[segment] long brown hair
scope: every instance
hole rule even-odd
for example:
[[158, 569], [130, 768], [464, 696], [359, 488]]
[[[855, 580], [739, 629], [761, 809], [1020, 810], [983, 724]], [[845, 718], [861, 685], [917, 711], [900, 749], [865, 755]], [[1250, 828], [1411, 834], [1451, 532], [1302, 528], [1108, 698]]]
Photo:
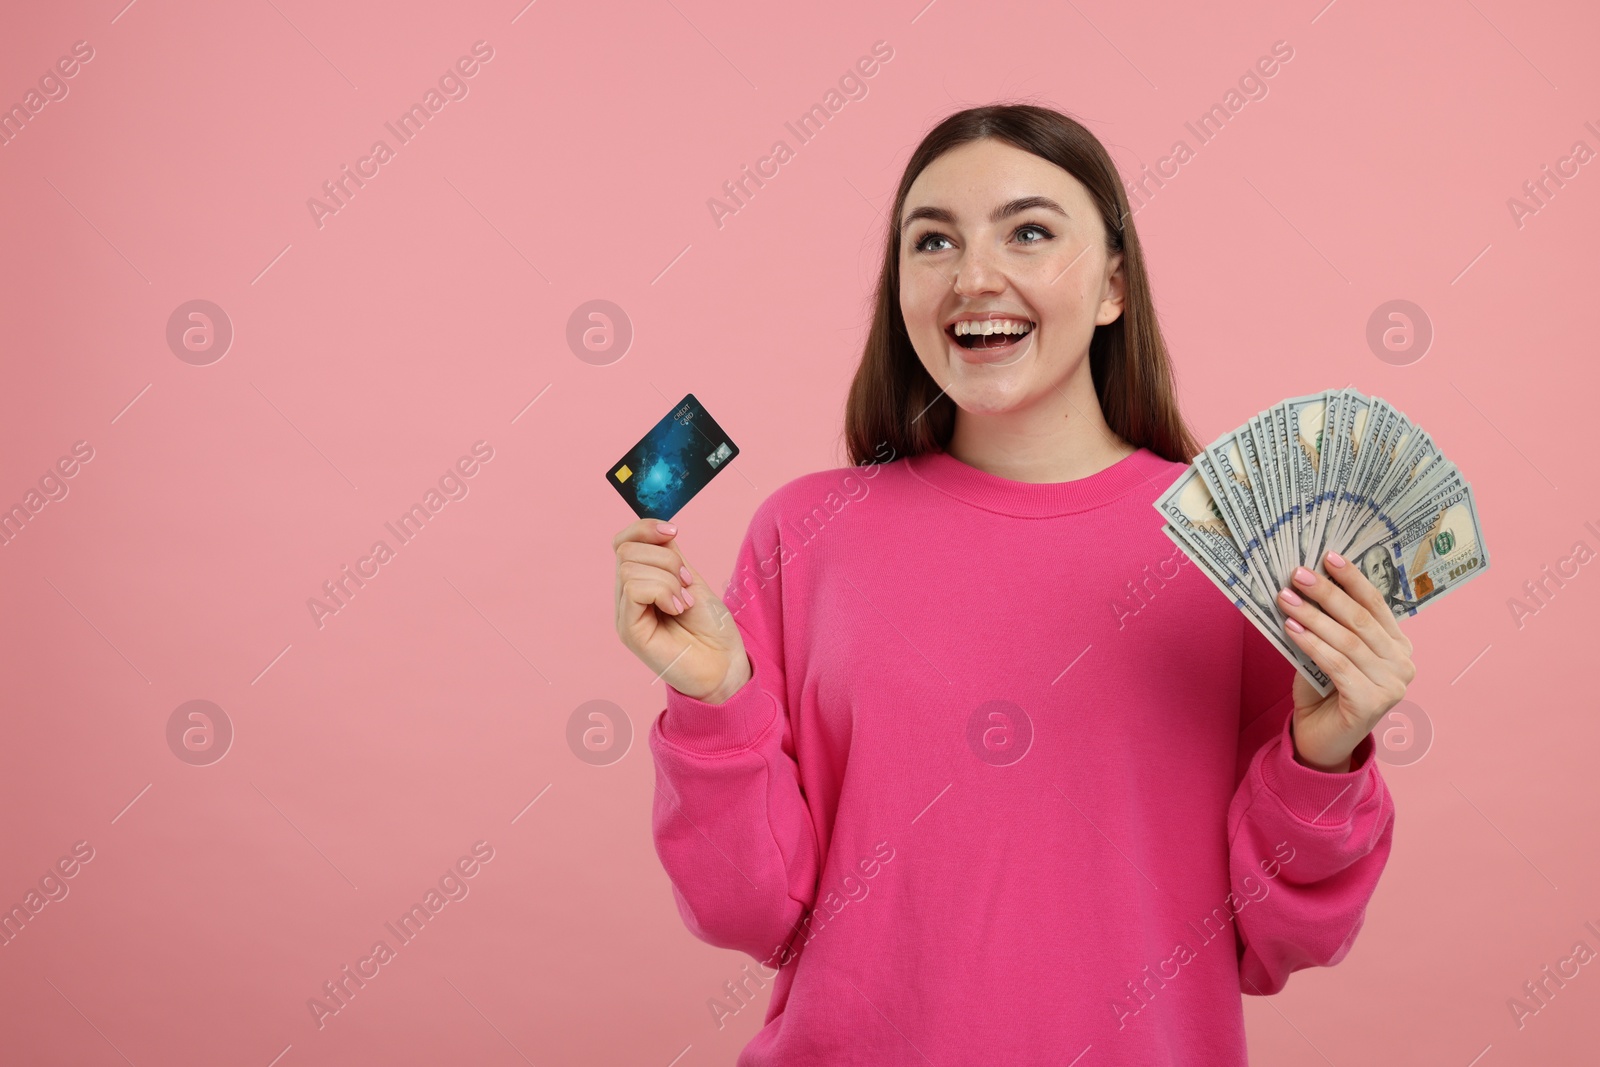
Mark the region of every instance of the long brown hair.
[[957, 406], [926, 371], [916, 355], [900, 310], [899, 247], [902, 239], [901, 218], [909, 188], [924, 169], [946, 151], [988, 136], [1036, 155], [1066, 170], [1086, 187], [1101, 216], [1111, 254], [1122, 252], [1126, 299], [1118, 319], [1095, 328], [1089, 348], [1091, 374], [1102, 412], [1110, 429], [1132, 445], [1145, 447], [1170, 461], [1189, 462], [1201, 449], [1179, 412], [1167, 349], [1159, 328], [1141, 247], [1118, 172], [1100, 141], [1079, 122], [1055, 110], [1032, 104], [978, 106], [952, 114], [931, 130], [912, 153], [898, 188], [886, 237], [872, 324], [847, 400], [845, 434], [851, 465], [885, 461], [881, 450], [888, 445], [890, 459], [944, 449], [954, 430]]

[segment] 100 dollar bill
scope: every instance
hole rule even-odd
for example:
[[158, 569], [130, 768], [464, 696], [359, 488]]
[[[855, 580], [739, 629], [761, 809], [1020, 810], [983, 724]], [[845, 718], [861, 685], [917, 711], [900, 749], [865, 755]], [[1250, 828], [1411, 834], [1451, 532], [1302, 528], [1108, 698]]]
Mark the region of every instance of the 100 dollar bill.
[[1352, 548], [1351, 558], [1385, 598], [1385, 602], [1396, 617], [1413, 616], [1424, 606], [1486, 569], [1489, 562], [1470, 485], [1465, 482], [1431, 501], [1427, 509], [1402, 526], [1393, 535], [1372, 543], [1370, 538]]

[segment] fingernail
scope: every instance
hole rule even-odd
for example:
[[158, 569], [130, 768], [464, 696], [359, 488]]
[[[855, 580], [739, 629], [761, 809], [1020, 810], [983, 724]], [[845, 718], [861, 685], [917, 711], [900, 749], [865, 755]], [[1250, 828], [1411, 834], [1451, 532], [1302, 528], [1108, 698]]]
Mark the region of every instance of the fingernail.
[[1280, 590], [1280, 598], [1286, 603], [1292, 605], [1299, 605], [1303, 603], [1302, 599], [1290, 589], [1286, 588]]
[[668, 536], [675, 536], [677, 530], [674, 525], [667, 523], [658, 523], [657, 528], [659, 532]]
[[1293, 575], [1294, 580], [1300, 584], [1305, 586], [1309, 586], [1315, 583], [1315, 575], [1305, 567], [1301, 566], [1296, 568]]
[[1331, 550], [1326, 553], [1326, 559], [1331, 566], [1340, 567], [1346, 565], [1346, 560], [1336, 552]]
[[1299, 633], [1305, 631], [1305, 627], [1292, 617], [1287, 620], [1286, 625], [1289, 630]]
[[677, 596], [673, 596], [672, 599], [673, 606], [676, 613], [680, 613], [684, 610], [684, 606]]
[[683, 590], [682, 596], [688, 606], [693, 606], [695, 602], [691, 592], [687, 588]]
[[685, 585], [693, 585], [693, 576], [686, 566], [680, 566], [679, 574]]

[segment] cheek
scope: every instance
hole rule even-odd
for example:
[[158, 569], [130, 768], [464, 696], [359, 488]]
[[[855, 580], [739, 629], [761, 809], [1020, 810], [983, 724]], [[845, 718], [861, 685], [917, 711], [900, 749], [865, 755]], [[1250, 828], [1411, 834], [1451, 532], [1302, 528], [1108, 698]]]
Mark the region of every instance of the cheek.
[[901, 271], [900, 300], [902, 313], [909, 331], [914, 333], [919, 330], [936, 329], [935, 316], [940, 305], [942, 280], [928, 269], [915, 266], [903, 267]]
[[1021, 295], [1036, 312], [1047, 326], [1055, 327], [1058, 332], [1062, 332], [1084, 316], [1084, 295], [1079, 290], [1080, 282], [1069, 273], [1050, 285], [1050, 277], [1045, 277], [1042, 284], [1021, 289]]
[[1068, 315], [1089, 304], [1092, 296], [1097, 294], [1101, 267], [1094, 252], [1086, 247], [1079, 246], [1063, 249], [1060, 253], [1039, 258], [1035, 268], [1029, 272], [1030, 295], [1038, 297], [1041, 307], [1055, 306]]

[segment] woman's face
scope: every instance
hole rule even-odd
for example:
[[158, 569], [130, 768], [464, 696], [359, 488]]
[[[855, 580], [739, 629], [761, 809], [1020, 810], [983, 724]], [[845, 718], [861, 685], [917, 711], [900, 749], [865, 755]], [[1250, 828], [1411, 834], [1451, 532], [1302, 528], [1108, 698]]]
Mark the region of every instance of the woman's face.
[[[1036, 155], [987, 137], [949, 150], [922, 171], [910, 187], [905, 203], [899, 259], [901, 310], [920, 362], [963, 411], [988, 414], [1018, 410], [1058, 393], [1084, 362], [1095, 326], [1112, 322], [1121, 313], [1124, 293], [1120, 254], [1108, 257], [1103, 223], [1084, 185], [1064, 170]], [[1000, 333], [993, 325], [987, 340], [955, 333], [958, 320], [1009, 322], [1025, 334]], [[987, 347], [965, 347], [974, 340]]]

